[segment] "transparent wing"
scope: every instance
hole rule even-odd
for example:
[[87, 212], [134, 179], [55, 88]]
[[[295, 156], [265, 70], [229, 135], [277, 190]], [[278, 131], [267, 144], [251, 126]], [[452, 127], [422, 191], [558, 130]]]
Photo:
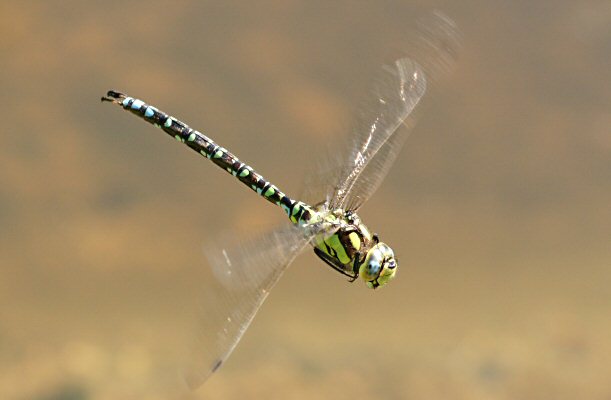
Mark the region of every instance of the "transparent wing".
[[421, 21], [410, 42], [406, 43], [408, 57], [398, 59], [391, 65], [384, 66], [375, 80], [370, 101], [364, 105], [347, 146], [349, 150], [339, 157], [335, 151], [322, 165], [320, 173], [309, 179], [306, 195], [310, 198], [316, 195], [316, 187], [326, 186], [328, 191], [322, 196], [318, 196], [318, 200], [326, 200], [330, 207], [356, 210], [377, 190], [395, 160], [415, 122], [413, 111], [423, 98], [429, 83], [448, 73], [454, 63], [459, 46], [459, 35], [454, 22], [441, 13], [434, 13]]
[[216, 371], [232, 352], [246, 330], [271, 289], [288, 266], [307, 244], [311, 236], [290, 224], [256, 239], [244, 240], [233, 238], [221, 241], [204, 250], [212, 270], [204, 289], [197, 334], [183, 374], [188, 386], [193, 389], [201, 385], [212, 373]]
[[330, 201], [331, 208], [357, 209], [373, 194], [383, 180], [401, 148], [407, 134], [407, 128], [396, 134], [397, 130], [412, 112], [423, 96], [426, 90], [426, 79], [423, 72], [415, 62], [407, 58], [397, 60], [393, 66], [385, 66], [374, 87], [375, 103], [370, 105], [361, 120], [353, 138], [352, 152], [348, 156], [337, 185], [333, 189]]

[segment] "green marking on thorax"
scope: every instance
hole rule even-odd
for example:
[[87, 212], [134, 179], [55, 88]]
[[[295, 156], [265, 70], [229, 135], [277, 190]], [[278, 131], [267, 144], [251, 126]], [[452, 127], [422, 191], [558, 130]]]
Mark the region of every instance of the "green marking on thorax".
[[358, 251], [359, 249], [360, 251], [361, 242], [357, 233], [355, 232], [351, 232], [348, 236], [351, 243], [354, 249]]
[[339, 235], [336, 233], [325, 239], [324, 241], [329, 247], [335, 251], [337, 257], [341, 263], [346, 264], [351, 261], [346, 252], [346, 251], [339, 238]]

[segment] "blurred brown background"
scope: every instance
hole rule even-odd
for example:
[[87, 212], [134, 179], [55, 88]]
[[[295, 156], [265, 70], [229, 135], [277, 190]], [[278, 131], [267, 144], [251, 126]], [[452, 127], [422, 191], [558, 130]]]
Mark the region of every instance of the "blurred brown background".
[[21, 2], [3, 1], [0, 7], [0, 113], [3, 127], [0, 151], [0, 399], [68, 400], [169, 398], [158, 388], [172, 366], [172, 351], [190, 325], [183, 312], [206, 284], [206, 267], [199, 250], [202, 242], [238, 227], [255, 233], [282, 221], [282, 214], [212, 165], [133, 116], [98, 101], [111, 87], [142, 98], [202, 130], [252, 165], [291, 195], [301, 193], [304, 172], [328, 138], [344, 135], [377, 67], [400, 45], [418, 16], [438, 7], [454, 19], [462, 31], [464, 46], [455, 72], [434, 96], [382, 187], [360, 214], [401, 256], [398, 280], [373, 294], [360, 283], [349, 285], [308, 252], [297, 259], [276, 287], [230, 360], [193, 398], [334, 399], [611, 399], [611, 243], [611, 3], [604, 1], [331, 2], [317, 1], [210, 2]]

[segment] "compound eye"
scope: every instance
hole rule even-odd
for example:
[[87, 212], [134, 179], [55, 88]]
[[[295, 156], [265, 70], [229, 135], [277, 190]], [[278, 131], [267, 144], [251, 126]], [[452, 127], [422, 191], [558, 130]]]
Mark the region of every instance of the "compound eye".
[[381, 268], [377, 261], [372, 260], [368, 265], [367, 268], [369, 275], [374, 276], [378, 275], [379, 272]]

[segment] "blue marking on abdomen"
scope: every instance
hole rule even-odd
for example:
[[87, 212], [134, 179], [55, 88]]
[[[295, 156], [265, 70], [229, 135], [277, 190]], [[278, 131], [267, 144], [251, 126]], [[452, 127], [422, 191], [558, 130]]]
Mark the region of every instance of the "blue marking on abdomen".
[[140, 109], [144, 104], [144, 102], [140, 100], [137, 99], [132, 103], [131, 108], [135, 110], [140, 110]]

